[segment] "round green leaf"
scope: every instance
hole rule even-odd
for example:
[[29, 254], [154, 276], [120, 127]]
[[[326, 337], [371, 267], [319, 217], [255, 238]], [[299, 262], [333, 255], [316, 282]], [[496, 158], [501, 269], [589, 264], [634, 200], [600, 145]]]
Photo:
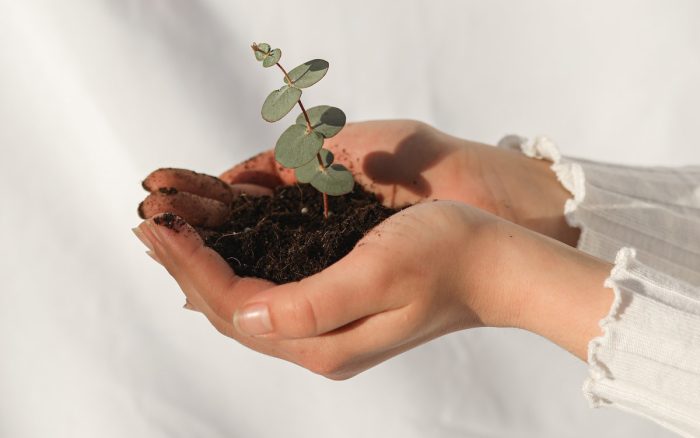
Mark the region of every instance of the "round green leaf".
[[352, 192], [354, 185], [354, 180], [352, 175], [342, 164], [332, 164], [331, 166], [318, 173], [311, 181], [311, 185], [322, 192], [332, 196], [337, 196]]
[[[307, 163], [302, 166], [295, 169], [295, 174], [298, 181], [302, 183], [309, 183], [322, 169], [317, 158]], [[333, 162], [334, 158], [333, 153], [326, 149], [320, 149], [321, 160], [324, 168], [329, 167]]]
[[263, 61], [261, 60], [265, 59], [267, 53], [269, 53], [270, 49], [270, 45], [266, 43], [262, 43], [257, 45], [258, 50], [255, 51], [255, 56], [258, 61]]
[[281, 50], [279, 49], [274, 49], [264, 58], [263, 63], [263, 67], [270, 67], [276, 64], [280, 60], [281, 56]]
[[[334, 136], [343, 128], [346, 122], [346, 117], [343, 111], [338, 108], [326, 105], [322, 105], [308, 109], [307, 112], [313, 130], [317, 131], [325, 138], [329, 138]], [[297, 118], [295, 123], [306, 126], [306, 120], [302, 112]]]
[[323, 143], [323, 137], [318, 133], [314, 131], [307, 132], [305, 127], [295, 124], [286, 129], [282, 134], [278, 140], [275, 149], [275, 159], [283, 166], [289, 168], [298, 168], [316, 159], [316, 155], [322, 147]]
[[269, 122], [274, 122], [281, 119], [294, 107], [301, 97], [302, 91], [295, 87], [290, 87], [285, 85], [281, 88], [270, 93], [263, 104], [261, 112], [263, 119]]
[[[293, 86], [300, 88], [305, 88], [315, 84], [323, 78], [327, 72], [329, 65], [327, 61], [320, 59], [314, 59], [292, 69], [288, 74]], [[288, 82], [285, 77], [285, 82]]]
[[310, 183], [313, 178], [319, 173], [321, 172], [321, 169], [317, 161], [318, 160], [313, 160], [308, 163], [302, 166], [295, 169], [294, 170], [297, 181], [301, 183]]

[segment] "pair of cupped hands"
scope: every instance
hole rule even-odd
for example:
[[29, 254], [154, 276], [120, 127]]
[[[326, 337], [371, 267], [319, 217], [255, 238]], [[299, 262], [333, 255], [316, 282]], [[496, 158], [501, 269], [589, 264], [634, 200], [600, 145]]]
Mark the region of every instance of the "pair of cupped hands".
[[[347, 125], [337, 136], [327, 140], [324, 146], [334, 152], [337, 162], [352, 165], [357, 183], [376, 193], [389, 206], [411, 205], [374, 227], [348, 255], [323, 271], [297, 282], [277, 285], [263, 279], [239, 277], [215, 251], [205, 246], [192, 225], [212, 225], [228, 214], [228, 203], [242, 192], [249, 196], [269, 195], [273, 186], [295, 183], [294, 174], [276, 165], [271, 150], [236, 166], [216, 178], [179, 169], [160, 169], [148, 175], [143, 185], [150, 193], [139, 208], [145, 221], [133, 230], [148, 248], [150, 256], [167, 269], [186, 295], [185, 307], [203, 313], [219, 332], [257, 351], [287, 360], [332, 379], [347, 379], [398, 354], [449, 332], [476, 327], [518, 327], [542, 335], [585, 360], [588, 341], [600, 333], [597, 324], [608, 308], [613, 294], [602, 286], [611, 265], [574, 249], [579, 231], [568, 226], [563, 216], [564, 204], [570, 194], [559, 184], [548, 162], [527, 157], [518, 152], [458, 139], [418, 121], [373, 121]], [[163, 213], [175, 213], [179, 218], [163, 226]]]

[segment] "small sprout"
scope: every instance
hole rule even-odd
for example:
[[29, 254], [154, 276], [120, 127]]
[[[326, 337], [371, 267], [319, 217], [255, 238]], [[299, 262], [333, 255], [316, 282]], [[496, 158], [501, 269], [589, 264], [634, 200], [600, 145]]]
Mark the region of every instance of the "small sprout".
[[[316, 106], [307, 111], [301, 101], [302, 89], [314, 85], [326, 75], [329, 65], [326, 60], [314, 59], [294, 68], [288, 73], [279, 63], [281, 56], [281, 49], [272, 49], [268, 43], [253, 43], [251, 47], [257, 60], [262, 62], [264, 67], [278, 66], [284, 76], [284, 86], [270, 93], [262, 106], [261, 113], [263, 119], [269, 122], [278, 121], [288, 114], [295, 105], [299, 105], [301, 112], [296, 121], [283, 132], [277, 141], [274, 153], [276, 161], [285, 167], [295, 169], [295, 174], [299, 182], [309, 183], [323, 194], [324, 208], [324, 217], [329, 218], [328, 203], [328, 195], [337, 196], [352, 192], [354, 185], [353, 176], [345, 166], [333, 163], [333, 153], [322, 148], [324, 139], [333, 137], [345, 126], [346, 117], [342, 110], [328, 105]], [[305, 213], [309, 210], [305, 206], [301, 213]]]
[[276, 65], [279, 61], [281, 57], [281, 50], [279, 49], [273, 49], [263, 60], [263, 67], [270, 67]]
[[258, 45], [254, 42], [251, 46], [255, 54], [256, 59], [259, 61], [263, 61], [269, 54], [270, 50], [270, 46], [266, 43], [262, 43]]
[[254, 52], [255, 56], [258, 61], [261, 61], [264, 67], [270, 67], [276, 65], [279, 61], [281, 57], [281, 50], [277, 49], [271, 50], [271, 46], [266, 43], [262, 43], [258, 45], [257, 43], [253, 43], [251, 46]]

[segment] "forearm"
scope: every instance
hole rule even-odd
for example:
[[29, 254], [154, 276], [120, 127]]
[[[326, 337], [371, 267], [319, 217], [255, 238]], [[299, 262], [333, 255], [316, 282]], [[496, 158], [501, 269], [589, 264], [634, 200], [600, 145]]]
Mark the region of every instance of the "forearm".
[[517, 321], [512, 325], [540, 335], [570, 352], [582, 360], [587, 361], [589, 341], [602, 334], [598, 323], [609, 312], [613, 299], [613, 291], [604, 285], [613, 265], [558, 242], [531, 235], [521, 239], [528, 241], [517, 249], [520, 253], [518, 257], [525, 261], [526, 266], [521, 273], [524, 277], [519, 283], [523, 285], [521, 303]]
[[[516, 327], [541, 335], [585, 361], [589, 342], [601, 334], [598, 322], [607, 315], [613, 300], [613, 291], [605, 287], [605, 280], [610, 274], [612, 265], [552, 238], [543, 235], [509, 221], [491, 216], [492, 221], [465, 221], [473, 229], [469, 236], [469, 248], [477, 248], [473, 251], [465, 251], [466, 259], [455, 271], [459, 272], [463, 283], [462, 294], [466, 299], [468, 312], [474, 312], [483, 325], [494, 327]], [[465, 216], [474, 215], [474, 209], [464, 205]], [[459, 262], [459, 258], [450, 256], [449, 260]]]
[[[518, 327], [543, 336], [586, 361], [588, 341], [600, 334], [598, 323], [608, 312], [613, 298], [612, 291], [604, 287], [604, 281], [610, 273], [612, 265], [573, 248], [577, 245], [580, 230], [568, 224], [564, 215], [565, 204], [573, 195], [564, 188], [551, 168], [552, 162], [528, 157], [520, 152], [462, 140], [465, 166], [477, 170], [495, 202], [486, 209], [508, 221], [499, 221], [491, 244], [507, 250], [497, 250], [499, 261], [491, 275], [507, 279], [497, 281], [498, 287], [509, 292], [497, 303], [491, 303], [482, 320], [488, 325]], [[492, 290], [485, 294], [491, 297], [502, 296], [499, 292]], [[475, 190], [467, 181], [463, 186], [471, 193]]]

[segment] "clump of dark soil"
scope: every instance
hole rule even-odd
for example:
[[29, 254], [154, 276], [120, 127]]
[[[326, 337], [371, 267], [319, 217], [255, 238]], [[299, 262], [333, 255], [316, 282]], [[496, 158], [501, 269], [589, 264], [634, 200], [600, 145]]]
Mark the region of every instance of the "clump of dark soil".
[[357, 184], [352, 192], [338, 197], [329, 197], [329, 218], [324, 220], [322, 195], [308, 183], [278, 187], [272, 196], [254, 197], [240, 196], [233, 203], [230, 221], [221, 227], [214, 229], [197, 228], [206, 245], [214, 249], [225, 259], [238, 275], [264, 278], [279, 284], [298, 280], [316, 273], [331, 265], [350, 252], [357, 242], [373, 227], [397, 211], [382, 205], [373, 194], [364, 190]]

